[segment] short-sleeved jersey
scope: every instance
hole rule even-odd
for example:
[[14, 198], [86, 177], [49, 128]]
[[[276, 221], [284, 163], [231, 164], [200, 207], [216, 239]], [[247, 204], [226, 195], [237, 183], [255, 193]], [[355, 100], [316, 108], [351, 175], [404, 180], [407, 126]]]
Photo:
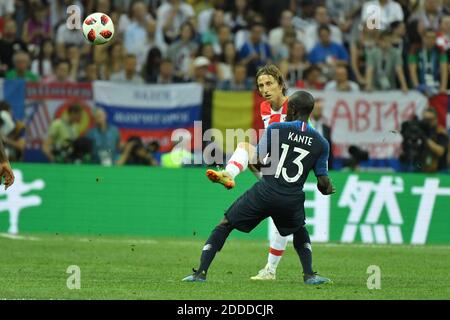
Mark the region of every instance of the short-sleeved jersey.
[[260, 105], [260, 110], [262, 119], [264, 123], [264, 127], [267, 128], [270, 124], [280, 122], [284, 122], [286, 117], [288, 104], [288, 99], [286, 99], [283, 104], [281, 108], [277, 111], [274, 111], [271, 107], [271, 105], [269, 101], [263, 101]]
[[270, 168], [265, 168], [261, 182], [278, 191], [287, 194], [297, 195], [302, 192], [303, 186], [307, 178], [310, 171], [314, 170], [316, 176], [324, 176], [328, 175], [328, 168], [327, 164], [329, 153], [329, 145], [326, 139], [307, 123], [300, 121], [273, 123], [266, 130], [258, 146], [258, 156], [260, 160], [269, 154]]

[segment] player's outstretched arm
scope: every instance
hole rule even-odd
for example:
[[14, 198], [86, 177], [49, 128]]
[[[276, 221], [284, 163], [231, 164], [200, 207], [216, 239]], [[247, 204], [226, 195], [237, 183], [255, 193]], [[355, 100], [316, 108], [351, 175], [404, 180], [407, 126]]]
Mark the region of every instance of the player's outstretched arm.
[[0, 138], [0, 184], [3, 180], [4, 177], [5, 179], [4, 183], [5, 185], [5, 190], [9, 187], [14, 183], [14, 175], [12, 170], [5, 152], [2, 140]]
[[317, 179], [317, 187], [320, 192], [324, 195], [330, 195], [336, 192], [336, 190], [332, 184], [331, 181], [328, 176], [318, 176]]

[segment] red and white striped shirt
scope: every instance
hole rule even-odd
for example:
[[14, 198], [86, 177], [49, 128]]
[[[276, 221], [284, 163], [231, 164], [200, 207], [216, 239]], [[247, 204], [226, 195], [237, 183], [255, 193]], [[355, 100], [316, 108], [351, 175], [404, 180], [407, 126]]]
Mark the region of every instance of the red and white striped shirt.
[[273, 110], [269, 101], [263, 101], [260, 105], [260, 110], [262, 119], [264, 123], [264, 127], [267, 128], [270, 124], [278, 122], [284, 122], [287, 114], [288, 99], [286, 99], [283, 104], [281, 108], [277, 111]]

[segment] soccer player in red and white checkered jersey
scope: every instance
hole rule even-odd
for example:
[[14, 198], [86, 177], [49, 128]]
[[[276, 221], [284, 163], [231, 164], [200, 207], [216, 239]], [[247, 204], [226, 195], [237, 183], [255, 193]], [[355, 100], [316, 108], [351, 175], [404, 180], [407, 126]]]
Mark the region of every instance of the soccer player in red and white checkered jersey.
[[[259, 93], [265, 100], [260, 105], [260, 110], [265, 129], [271, 124], [277, 122], [284, 122], [286, 117], [288, 101], [286, 94], [287, 89], [282, 75], [279, 69], [274, 65], [266, 65], [257, 71], [256, 80], [257, 89]], [[249, 143], [240, 142], [227, 164], [225, 170], [219, 171], [209, 169], [206, 174], [210, 180], [224, 185], [228, 190], [235, 186], [235, 177], [249, 167], [256, 176], [260, 179], [262, 174], [249, 164], [249, 160], [255, 155], [255, 147]], [[250, 278], [254, 280], [276, 280], [276, 270], [287, 245], [288, 237], [281, 236], [275, 227], [275, 232], [271, 237], [267, 264], [257, 275]]]

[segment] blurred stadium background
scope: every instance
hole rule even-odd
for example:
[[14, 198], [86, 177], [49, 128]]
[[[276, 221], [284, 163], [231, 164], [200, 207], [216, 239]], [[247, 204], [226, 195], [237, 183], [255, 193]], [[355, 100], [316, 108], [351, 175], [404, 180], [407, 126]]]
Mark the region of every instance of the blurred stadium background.
[[[306, 184], [308, 226], [315, 251], [315, 264], [346, 287], [293, 294], [291, 288], [301, 275], [294, 254], [288, 254], [273, 299], [317, 298], [449, 298], [448, 287], [428, 288], [426, 273], [438, 283], [448, 283], [448, 246], [450, 242], [450, 197], [449, 154], [450, 110], [449, 97], [450, 1], [442, 0], [335, 0], [319, 1], [297, 0], [203, 0], [85, 1], [0, 0], [0, 131], [16, 175], [16, 183], [7, 191], [0, 191], [0, 244], [2, 251], [0, 298], [221, 298], [272, 298], [265, 294], [251, 295], [251, 291], [265, 292], [269, 285], [245, 283], [236, 297], [233, 275], [243, 282], [263, 264], [270, 225], [265, 221], [250, 235], [233, 233], [230, 249], [225, 250], [213, 282], [227, 283], [225, 289], [213, 286], [192, 296], [189, 289], [173, 284], [193, 266], [201, 245], [228, 205], [255, 181], [251, 174], [240, 175], [237, 187], [229, 192], [211, 184], [204, 175], [205, 166], [227, 161], [238, 139], [225, 139], [227, 129], [263, 129], [258, 107], [262, 99], [254, 89], [254, 76], [258, 67], [270, 62], [279, 65], [291, 92], [300, 88], [312, 92], [318, 103], [312, 122], [332, 144], [331, 175], [338, 191], [336, 195], [324, 198], [316, 191], [313, 179]], [[77, 15], [66, 9], [73, 4], [80, 8], [81, 18], [92, 12], [105, 12], [115, 21], [115, 38], [105, 46], [87, 45], [80, 30], [68, 28], [67, 19]], [[65, 268], [72, 263], [86, 266], [90, 286], [81, 294], [67, 293]], [[380, 264], [392, 285], [382, 294], [374, 294], [366, 289], [367, 266]], [[177, 128], [201, 138], [191, 143], [177, 143], [171, 135]], [[213, 147], [226, 150], [222, 158], [208, 159], [201, 155]], [[118, 278], [114, 284], [96, 274], [107, 268]], [[202, 134], [214, 127], [217, 139], [202, 141]], [[133, 252], [141, 244], [146, 251]]]

